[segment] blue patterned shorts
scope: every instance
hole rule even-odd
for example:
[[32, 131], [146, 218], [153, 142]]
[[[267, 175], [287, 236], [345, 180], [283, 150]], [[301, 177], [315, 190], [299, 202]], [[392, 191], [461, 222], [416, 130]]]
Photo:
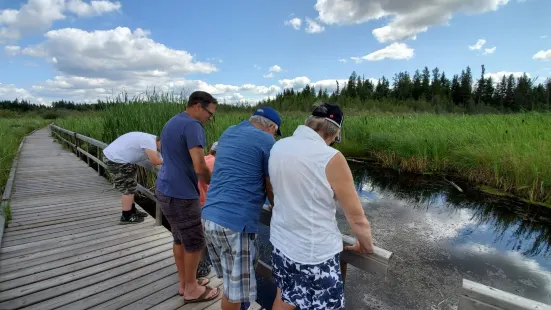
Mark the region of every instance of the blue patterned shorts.
[[311, 265], [297, 263], [291, 260], [274, 247], [272, 254], [272, 272], [277, 287], [281, 289], [282, 298], [285, 303], [292, 305], [301, 309], [340, 309], [344, 308], [344, 292], [341, 272], [340, 267], [340, 253], [336, 254], [333, 258], [319, 264]]

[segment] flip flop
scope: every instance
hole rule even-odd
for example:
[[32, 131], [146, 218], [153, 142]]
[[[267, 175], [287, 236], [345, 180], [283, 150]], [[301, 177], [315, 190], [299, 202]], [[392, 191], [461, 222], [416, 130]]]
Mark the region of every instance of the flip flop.
[[[210, 284], [210, 280], [207, 278], [199, 278], [198, 280], [197, 278], [197, 283], [202, 286], [204, 286], [208, 285], [209, 282]], [[183, 294], [180, 294], [178, 291], [178, 295], [183, 296]]]
[[186, 304], [191, 303], [196, 303], [210, 301], [215, 299], [219, 296], [220, 292], [219, 288], [215, 288], [217, 292], [214, 296], [208, 299], [204, 297], [206, 297], [214, 289], [208, 286], [206, 286], [205, 292], [195, 299], [184, 299], [184, 301]]

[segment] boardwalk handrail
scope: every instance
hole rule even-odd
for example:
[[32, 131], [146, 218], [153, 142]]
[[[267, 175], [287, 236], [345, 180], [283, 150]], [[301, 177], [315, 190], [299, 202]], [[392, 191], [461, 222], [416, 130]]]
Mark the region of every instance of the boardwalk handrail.
[[458, 310], [468, 310], [472, 309], [487, 310], [494, 310], [498, 309], [505, 310], [519, 310], [523, 309], [530, 310], [551, 310], [551, 306], [494, 288], [475, 282], [463, 278], [461, 295], [460, 297]]
[[[386, 276], [390, 261], [393, 253], [375, 246], [374, 253], [365, 255], [345, 250], [342, 253], [342, 267], [347, 266], [344, 264], [350, 264], [365, 271], [378, 275]], [[60, 127], [51, 123], [50, 128], [52, 133], [71, 147], [78, 156], [79, 153], [98, 164], [98, 172], [101, 176], [99, 166], [106, 168], [102, 160], [90, 154], [89, 145], [93, 146], [97, 148], [97, 154], [100, 154], [100, 150], [105, 148], [107, 144], [103, 142]], [[156, 219], [157, 225], [162, 225], [162, 212], [154, 194], [148, 189], [138, 183], [137, 190], [145, 196], [156, 202]], [[269, 227], [271, 219], [271, 212], [265, 208], [261, 211], [260, 222]], [[353, 245], [357, 241], [354, 237], [343, 235], [343, 245]], [[145, 169], [154, 173], [158, 172], [158, 168], [140, 165]], [[87, 143], [87, 149], [85, 150], [80, 147], [81, 142]], [[267, 271], [261, 271], [260, 274], [263, 274]], [[345, 273], [343, 270], [343, 277]]]

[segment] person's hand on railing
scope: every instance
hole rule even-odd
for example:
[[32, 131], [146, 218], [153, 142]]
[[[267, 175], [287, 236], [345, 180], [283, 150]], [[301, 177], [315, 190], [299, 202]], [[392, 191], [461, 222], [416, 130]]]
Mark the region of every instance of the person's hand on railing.
[[350, 246], [345, 246], [344, 249], [356, 252], [363, 254], [366, 254], [373, 253], [374, 249], [374, 246], [372, 241], [370, 237], [370, 241], [367, 245], [363, 245], [357, 240], [355, 244]]

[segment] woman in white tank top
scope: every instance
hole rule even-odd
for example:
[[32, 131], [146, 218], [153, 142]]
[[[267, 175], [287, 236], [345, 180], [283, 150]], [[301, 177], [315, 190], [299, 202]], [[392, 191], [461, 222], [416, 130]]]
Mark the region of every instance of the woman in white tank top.
[[270, 240], [274, 247], [272, 255], [274, 279], [278, 288], [278, 293], [272, 309], [293, 309], [297, 307], [304, 309], [339, 309], [344, 307], [344, 294], [339, 259], [343, 248], [342, 237], [337, 225], [335, 214], [337, 205], [335, 198], [339, 200], [348, 221], [358, 240], [357, 244], [348, 248], [363, 253], [370, 253], [373, 248], [370, 227], [355, 189], [351, 173], [343, 154], [330, 146], [336, 142], [340, 142], [343, 114], [337, 104], [324, 103], [317, 106], [304, 125], [300, 125], [291, 136], [276, 142], [270, 152], [269, 173], [274, 195], [274, 205], [270, 228]]

